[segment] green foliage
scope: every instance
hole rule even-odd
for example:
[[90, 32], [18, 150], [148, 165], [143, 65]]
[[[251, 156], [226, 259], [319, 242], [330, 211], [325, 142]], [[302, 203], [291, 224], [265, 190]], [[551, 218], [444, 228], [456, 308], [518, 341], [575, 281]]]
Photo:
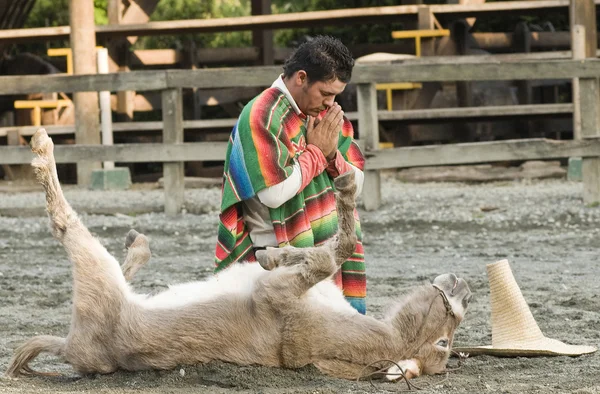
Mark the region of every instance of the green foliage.
[[[25, 28], [61, 26], [69, 25], [69, 0], [36, 0], [36, 1], [24, 25]], [[50, 44], [46, 42], [27, 44], [21, 45], [12, 49], [13, 52], [31, 52], [39, 54], [45, 54], [47, 47], [66, 47], [70, 45], [68, 40], [54, 41]], [[94, 13], [95, 23], [99, 25], [108, 24], [107, 11], [107, 4], [108, 0], [94, 0]]]
[[107, 12], [108, 0], [94, 0], [94, 12], [95, 24], [98, 25], [104, 25], [108, 24], [108, 17]]
[[[24, 27], [33, 27], [60, 26], [69, 25], [69, 0], [37, 0], [26, 21]], [[102, 25], [108, 23], [107, 12], [107, 0], [94, 0], [95, 11], [94, 9], [95, 23]]]
[[[151, 17], [151, 21], [194, 19], [205, 19], [242, 16], [250, 15], [250, 0], [160, 0]], [[137, 43], [136, 48], [154, 49], [159, 48], [182, 48], [189, 42], [193, 41], [198, 47], [207, 47], [211, 48], [222, 47], [238, 47], [249, 46], [251, 42], [251, 32], [230, 32], [228, 33], [217, 33], [159, 36], [143, 37]]]
[[68, 0], [37, 0], [28, 17], [25, 23], [25, 27], [61, 26], [69, 24], [69, 4]]

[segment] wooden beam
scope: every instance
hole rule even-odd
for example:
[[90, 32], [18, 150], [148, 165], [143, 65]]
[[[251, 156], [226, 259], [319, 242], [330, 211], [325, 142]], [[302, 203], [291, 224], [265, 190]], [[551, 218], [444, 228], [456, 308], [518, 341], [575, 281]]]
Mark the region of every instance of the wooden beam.
[[121, 20], [124, 10], [124, 5], [122, 0], [107, 0], [107, 12], [108, 22], [111, 24], [119, 24]]
[[260, 54], [260, 48], [256, 47], [248, 47], [244, 48], [198, 48], [197, 51], [196, 57], [198, 64], [208, 64], [237, 63], [253, 63], [259, 60]]
[[[596, 77], [579, 79], [579, 95], [577, 99], [579, 103], [579, 118], [581, 122], [580, 133], [583, 139], [600, 137], [600, 85], [597, 75]], [[575, 43], [575, 47], [584, 48], [584, 57], [589, 58], [595, 58], [597, 51], [597, 34], [596, 11], [594, 0], [571, 0], [570, 13], [570, 22], [572, 32], [575, 28], [580, 29], [585, 34], [574, 38], [584, 42]], [[589, 204], [600, 203], [600, 154], [595, 157], [583, 158], [582, 164], [583, 198], [584, 203]]]
[[[557, 48], [564, 49], [570, 48], [570, 33], [565, 31], [559, 31], [555, 32], [531, 32], [529, 39], [531, 42], [531, 48], [537, 50], [552, 50]], [[473, 33], [472, 36], [479, 48], [490, 51], [505, 51], [511, 49], [514, 38], [514, 33], [498, 32], [487, 32], [483, 33]]]
[[[470, 120], [478, 121], [485, 120], [492, 120], [496, 118], [515, 117], [569, 117], [573, 112], [573, 104], [552, 104], [474, 107], [458, 108], [443, 108], [391, 111], [378, 111], [378, 121], [402, 121], [418, 123], [431, 122], [443, 122], [455, 120], [465, 121]], [[233, 127], [238, 119], [231, 118], [227, 119], [183, 120], [183, 129], [203, 129], [207, 130]], [[163, 121], [147, 121], [145, 122], [113, 122], [113, 132], [163, 131]], [[18, 130], [21, 136], [31, 136], [38, 130], [38, 126], [11, 126], [7, 127], [0, 127], [0, 137], [6, 137], [9, 130]], [[49, 135], [73, 134], [75, 130], [74, 125], [46, 125], [45, 128]], [[347, 119], [354, 121], [359, 119], [358, 112], [345, 112]]]
[[[269, 65], [274, 64], [274, 50], [273, 31], [269, 29], [254, 29], [252, 32], [252, 42], [253, 46], [259, 48], [260, 54], [257, 64], [260, 65]], [[251, 15], [266, 15], [271, 14], [271, 0], [251, 0]]]
[[[418, 14], [418, 6], [414, 5], [401, 6], [370, 7], [267, 15], [206, 19], [152, 22], [141, 24], [95, 26], [98, 37], [116, 37], [217, 32], [263, 29], [282, 29], [341, 24], [384, 23], [415, 19]], [[550, 11], [565, 10], [570, 0], [538, 0], [536, 1], [510, 1], [489, 3], [478, 5], [430, 5], [431, 10], [437, 18], [456, 19], [466, 17], [496, 16], [500, 14], [539, 14], [543, 15]], [[67, 26], [43, 28], [0, 30], [0, 41], [13, 43], [63, 39], [67, 38], [70, 32]], [[596, 4], [600, 4], [600, 0], [595, 0]]]
[[254, 97], [258, 95], [263, 89], [262, 87], [238, 87], [236, 88], [225, 88], [205, 89], [197, 90], [196, 95], [197, 103], [200, 105], [217, 105], [227, 103], [232, 103], [237, 101]]
[[[438, 64], [414, 62], [407, 62], [403, 64], [385, 65], [374, 64], [370, 65], [357, 65], [354, 69], [352, 83], [360, 84], [375, 81], [379, 83], [388, 83], [400, 81], [412, 82], [473, 81], [527, 79], [569, 79], [573, 77], [594, 77], [600, 74], [600, 60], [587, 60], [583, 62], [566, 60], [559, 62], [549, 62], [545, 61], [533, 62], [460, 63], [461, 67], [456, 67], [456, 63], [452, 64]], [[208, 69], [188, 71], [182, 70], [168, 70], [168, 85], [174, 87], [186, 87], [209, 88], [245, 86], [262, 86], [269, 83], [281, 69], [277, 67], [255, 67], [253, 68], [219, 69]]]
[[[582, 97], [580, 91], [579, 78], [573, 78], [572, 83], [573, 117], [573, 139], [578, 140], [582, 138], [581, 131], [581, 101]], [[572, 47], [572, 58], [575, 60], [581, 60], [586, 58], [585, 37], [585, 27], [582, 25], [573, 25], [571, 34], [572, 38], [571, 49]]]
[[[530, 32], [527, 23], [522, 21], [517, 24], [513, 38], [513, 48], [515, 52], [530, 53], [532, 49], [531, 46]], [[517, 83], [517, 90], [518, 102], [521, 104], [531, 104], [533, 100], [533, 93], [531, 83], [526, 80], [519, 80]]]
[[[366, 151], [378, 149], [379, 145], [379, 127], [377, 115], [377, 95], [375, 83], [359, 84], [357, 88], [357, 103], [359, 111], [358, 127], [359, 143], [362, 149]], [[381, 204], [381, 179], [379, 171], [373, 170], [367, 170], [365, 174], [363, 190], [363, 199], [366, 210], [376, 210]]]
[[[126, 0], [126, 7], [123, 0], [110, 0], [108, 7], [109, 13], [108, 12], [109, 24], [114, 25], [137, 23], [147, 23], [150, 19], [151, 14], [157, 6], [158, 0]], [[111, 62], [111, 72], [129, 72], [130, 59], [135, 56], [130, 50], [130, 46], [136, 42], [138, 38], [137, 36], [130, 36], [128, 37], [118, 37], [109, 41], [108, 45]], [[135, 106], [134, 100], [135, 96], [135, 91], [119, 91], [117, 94], [117, 119], [123, 121], [129, 121], [133, 119]]]
[[[452, 38], [455, 44], [457, 54], [463, 56], [466, 54], [469, 48], [470, 36], [469, 32], [471, 25], [470, 26], [466, 20], [458, 20], [460, 21], [455, 21], [452, 27]], [[469, 81], [458, 81], [456, 84], [456, 94], [457, 102], [459, 107], [470, 107], [474, 103], [473, 98], [472, 83]]]
[[[96, 38], [94, 32], [94, 5], [92, 1], [70, 0], [69, 5], [69, 14], [71, 30], [70, 41], [73, 57], [73, 71], [74, 75], [85, 74], [96, 74]], [[99, 126], [99, 110], [98, 93], [80, 91], [74, 93], [73, 98], [76, 130], [75, 139], [77, 144], [100, 144], [99, 134], [95, 132]], [[90, 185], [92, 171], [101, 168], [101, 162], [83, 162], [77, 164], [77, 184], [86, 187]]]
[[[219, 48], [197, 48], [195, 57], [197, 64], [201, 65], [210, 64], [234, 64], [243, 63], [247, 64], [257, 62], [260, 55], [260, 48], [253, 46], [251, 47]], [[158, 49], [156, 50], [135, 50], [130, 58], [130, 67], [136, 67], [158, 65], [173, 65], [181, 62], [182, 56], [181, 51], [170, 49]], [[361, 44], [348, 47], [352, 54], [356, 57], [375, 52], [403, 53], [414, 51], [414, 43], [400, 42], [392, 44]], [[275, 47], [273, 50], [274, 61], [281, 62], [288, 58], [294, 48]]]
[[[74, 75], [72, 76], [60, 74], [37, 76], [15, 77], [17, 76], [0, 76], [0, 95], [25, 94], [40, 92], [50, 93], [59, 91], [68, 93], [80, 91], [108, 91], [131, 90], [162, 90], [167, 88], [165, 71], [137, 71], [128, 73], [115, 73], [96, 75]], [[5, 82], [9, 85], [2, 86]], [[19, 91], [24, 92], [29, 93], [19, 93]]]
[[[421, 6], [418, 11], [417, 22], [418, 31], [412, 34], [416, 33], [419, 31], [428, 32], [426, 33], [421, 33], [415, 37], [415, 44], [416, 46], [415, 53], [417, 57], [426, 56], [433, 56], [435, 53], [435, 40], [431, 38], [424, 40], [421, 38], [431, 37], [434, 35], [445, 36], [450, 34], [447, 30], [435, 30], [435, 23], [436, 19], [430, 7], [428, 6]], [[402, 32], [392, 32], [392, 38], [398, 38], [402, 36]], [[395, 35], [394, 33], [400, 33]]]
[[[600, 139], [593, 139], [577, 141], [538, 139], [513, 140], [397, 148], [367, 152], [367, 170], [374, 170], [390, 168], [404, 168], [424, 166], [453, 165], [508, 161], [539, 160], [574, 157], [595, 157], [600, 155]], [[82, 145], [55, 145], [55, 156], [58, 163], [72, 163], [82, 161], [111, 161], [127, 163], [142, 162], [215, 161], [224, 161], [227, 146], [227, 142], [203, 142], [199, 143], [166, 144], [156, 143], [117, 144], [110, 146]], [[0, 164], [29, 164], [34, 157], [29, 147], [20, 147], [0, 146]]]
[[159, 65], [172, 65], [181, 62], [181, 52], [173, 49], [158, 49], [154, 50], [135, 50], [129, 64], [132, 67], [137, 67]]
[[[457, 65], [464, 64], [489, 63], [494, 63], [501, 62], [505, 63], [518, 62], [533, 62], [541, 60], [569, 60], [572, 56], [571, 51], [550, 51], [546, 52], [514, 53], [479, 55], [444, 56], [433, 56], [419, 59], [411, 58], [400, 61], [392, 61], [392, 64], [418, 64], [422, 65], [431, 64], [453, 64]], [[600, 55], [600, 49], [597, 53]]]
[[[183, 114], [182, 93], [181, 89], [168, 89], [162, 92], [162, 114], [164, 127], [163, 130], [163, 143], [168, 144], [179, 144], [183, 143]], [[181, 211], [184, 201], [184, 161], [163, 163], [165, 199], [165, 213], [170, 216], [178, 215]]]
[[[93, 145], [55, 145], [54, 153], [57, 163], [72, 163], [86, 161], [112, 161], [121, 163], [152, 162], [174, 163], [182, 161], [223, 161], [226, 153], [227, 142], [203, 142], [199, 143], [166, 144], [160, 143], [146, 143], [116, 144], [111, 146]], [[34, 156], [29, 147], [0, 146], [0, 164], [29, 164]]]
[[403, 81], [410, 82], [432, 82], [505, 80], [524, 79], [569, 79], [574, 76], [581, 76], [591, 77], [598, 74], [596, 68], [600, 71], [600, 64], [595, 60], [588, 60], [581, 62], [567, 60], [559, 62], [538, 61], [524, 62], [492, 62], [480, 63], [476, 62], [470, 63], [439, 64], [412, 62], [407, 62], [390, 66], [386, 65], [371, 65], [367, 66], [357, 65], [353, 74], [352, 82], [357, 84], [370, 81], [385, 82]]
[[[530, 53], [532, 49], [529, 26], [526, 21], [520, 21], [516, 26], [513, 38], [513, 52]], [[517, 88], [517, 99], [519, 104], [526, 105], [532, 104], [533, 100], [533, 93], [532, 82], [529, 80], [516, 80], [515, 84]], [[517, 123], [517, 135], [526, 138], [530, 136], [534, 127], [533, 123], [527, 120]]]
[[[234, 76], [228, 72], [233, 69], [220, 68], [189, 70], [168, 70], [167, 79], [168, 86], [187, 88], [195, 87], [200, 89], [211, 88], [239, 87], [252, 86], [269, 86], [273, 81], [281, 72], [281, 66], [263, 66], [261, 67], [242, 67], [234, 69], [240, 74]], [[211, 82], [212, 77], [221, 80], [217, 83]], [[234, 78], [234, 80], [226, 80], [230, 78]], [[208, 75], [204, 73], [208, 71]]]
[[387, 149], [367, 153], [366, 169], [370, 170], [396, 168], [469, 164], [497, 162], [531, 160], [543, 160], [573, 157], [592, 157], [600, 155], [600, 139], [594, 139], [586, 141], [562, 141], [543, 139], [520, 139], [516, 140], [423, 146]]
[[[113, 122], [113, 132], [159, 131], [163, 130], [163, 121], [147, 121], [143, 122]], [[229, 119], [188, 120], [183, 122], [184, 129], [204, 129], [208, 130], [213, 129], [230, 128], [234, 126], [237, 120], [233, 118]], [[39, 126], [9, 126], [7, 127], [0, 127], [0, 137], [6, 137], [11, 130], [17, 130], [21, 136], [31, 137], [39, 128]], [[45, 125], [44, 127], [49, 135], [56, 135], [73, 134], [75, 131], [75, 125]]]
[[[0, 76], [0, 95], [10, 95], [49, 92], [107, 91], [136, 90], [140, 91], [161, 90], [168, 88], [197, 88], [252, 87], [269, 85], [280, 72], [280, 67], [265, 67], [219, 68], [208, 69], [184, 70], [134, 71], [128, 73], [76, 76], [60, 75], [28, 76]], [[389, 83], [400, 81], [412, 82], [451, 81], [476, 81], [530, 79], [534, 80], [547, 79], [596, 78], [600, 73], [600, 59], [587, 59], [583, 61], [566, 60], [554, 61], [533, 61], [505, 62], [497, 61], [445, 64], [436, 64], [425, 62], [407, 62], [403, 64], [379, 65], [357, 65], [354, 69], [352, 82], [357, 84], [374, 82]]]
[[379, 111], [378, 114], [379, 121], [403, 121], [419, 123], [423, 121], [441, 121], [459, 120], [464, 121], [473, 120], [477, 121], [490, 120], [493, 118], [518, 117], [537, 117], [560, 116], [570, 116], [573, 111], [573, 106], [570, 102], [566, 104], [545, 104], [523, 105], [490, 106], [474, 107], [446, 108], [433, 108], [413, 110], [387, 111]]

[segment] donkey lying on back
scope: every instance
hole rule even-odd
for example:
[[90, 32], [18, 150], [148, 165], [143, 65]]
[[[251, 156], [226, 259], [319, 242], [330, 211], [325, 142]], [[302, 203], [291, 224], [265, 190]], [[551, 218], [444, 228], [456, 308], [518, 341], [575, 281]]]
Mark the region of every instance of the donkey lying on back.
[[[401, 300], [384, 321], [358, 314], [345, 300], [330, 278], [353, 252], [356, 240], [353, 215], [355, 186], [351, 172], [336, 179], [339, 230], [336, 238], [319, 247], [269, 249], [257, 255], [260, 264], [238, 264], [205, 281], [179, 285], [155, 296], [136, 295], [126, 282], [150, 257], [147, 239], [133, 230], [125, 241], [129, 249], [123, 268], [90, 233], [64, 198], [57, 176], [52, 141], [42, 128], [32, 137], [32, 150], [37, 156], [32, 163], [38, 178], [45, 189], [52, 233], [63, 245], [73, 265], [73, 308], [72, 323], [67, 337], [41, 336], [32, 338], [17, 349], [7, 372], [8, 377], [33, 372], [27, 364], [41, 352], [48, 352], [62, 357], [81, 374], [113, 372], [117, 370], [170, 369], [182, 364], [192, 364], [218, 360], [244, 365], [254, 364], [292, 368], [313, 364], [323, 372], [338, 377], [353, 379], [382, 367], [369, 365], [380, 360], [396, 360], [408, 378], [445, 370], [455, 330], [464, 316], [471, 294], [466, 282], [451, 274], [439, 275], [432, 285], [421, 286]], [[398, 378], [398, 368], [394, 365], [386, 372], [389, 379]]]

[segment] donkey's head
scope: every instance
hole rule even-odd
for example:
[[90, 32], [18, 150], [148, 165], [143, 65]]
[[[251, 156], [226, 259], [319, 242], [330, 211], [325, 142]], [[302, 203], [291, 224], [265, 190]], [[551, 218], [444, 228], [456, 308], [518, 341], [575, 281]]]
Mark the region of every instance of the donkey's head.
[[[445, 369], [452, 345], [454, 332], [462, 320], [472, 295], [467, 283], [461, 278], [457, 278], [454, 274], [444, 274], [435, 278], [433, 284], [425, 285], [416, 289], [400, 302], [389, 317], [391, 323], [402, 340], [403, 346], [400, 346], [401, 353], [396, 360], [408, 378], [417, 376], [421, 374], [433, 374], [441, 372]], [[388, 370], [387, 378], [393, 380], [400, 377], [397, 365]]]

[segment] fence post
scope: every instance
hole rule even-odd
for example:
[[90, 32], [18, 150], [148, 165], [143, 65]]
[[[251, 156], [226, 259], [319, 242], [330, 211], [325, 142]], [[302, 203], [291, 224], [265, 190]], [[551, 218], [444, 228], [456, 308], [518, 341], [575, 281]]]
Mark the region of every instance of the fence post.
[[[580, 91], [579, 78], [573, 78], [572, 81], [573, 112], [573, 139], [578, 140], [582, 140], [581, 129], [581, 96]], [[571, 27], [571, 47], [573, 60], [584, 60], [586, 56], [585, 53], [585, 27], [581, 25], [575, 25]]]
[[[102, 145], [113, 145], [112, 112], [110, 102], [110, 91], [98, 91], [100, 106], [101, 130]], [[105, 74], [109, 72], [108, 57], [108, 50], [105, 48], [99, 48], [96, 53], [97, 55], [97, 66], [99, 74]], [[106, 161], [102, 163], [105, 170], [115, 169], [114, 162]]]
[[[70, 36], [70, 46], [72, 50], [74, 74], [96, 74], [97, 70], [95, 57], [96, 37], [94, 29], [94, 6], [92, 1], [69, 0]], [[97, 92], [74, 92], [73, 97], [75, 116], [75, 136], [76, 144], [84, 144], [95, 145], [100, 144], [98, 96]], [[101, 168], [101, 161], [84, 161], [77, 163], [77, 181], [79, 186], [90, 187], [92, 171]]]
[[[359, 114], [358, 123], [358, 129], [362, 147], [366, 152], [379, 149], [379, 136], [377, 106], [377, 101], [376, 88], [374, 83], [358, 84], [357, 89], [357, 101]], [[365, 170], [365, 177], [362, 192], [364, 204], [366, 210], [376, 210], [381, 204], [381, 195], [380, 174], [378, 170]]]
[[[178, 87], [177, 89], [167, 89], [162, 92], [163, 144], [172, 144], [183, 143], [183, 115], [182, 92]], [[163, 170], [165, 197], [165, 213], [169, 216], [174, 216], [180, 213], [184, 202], [184, 162], [167, 162], [163, 164]]]
[[[584, 54], [586, 58], [596, 58], [597, 46], [596, 17], [595, 4], [594, 0], [571, 0], [570, 7], [570, 19], [572, 39], [572, 48], [574, 57], [580, 55], [581, 48], [585, 48]], [[574, 131], [577, 132], [580, 124], [580, 135], [582, 139], [600, 137], [600, 97], [597, 78], [579, 78], [579, 96], [574, 98], [574, 112], [579, 108], [579, 114], [574, 117]], [[600, 202], [600, 157], [582, 158], [583, 200], [586, 205]], [[575, 133], [575, 138], [579, 137]]]

